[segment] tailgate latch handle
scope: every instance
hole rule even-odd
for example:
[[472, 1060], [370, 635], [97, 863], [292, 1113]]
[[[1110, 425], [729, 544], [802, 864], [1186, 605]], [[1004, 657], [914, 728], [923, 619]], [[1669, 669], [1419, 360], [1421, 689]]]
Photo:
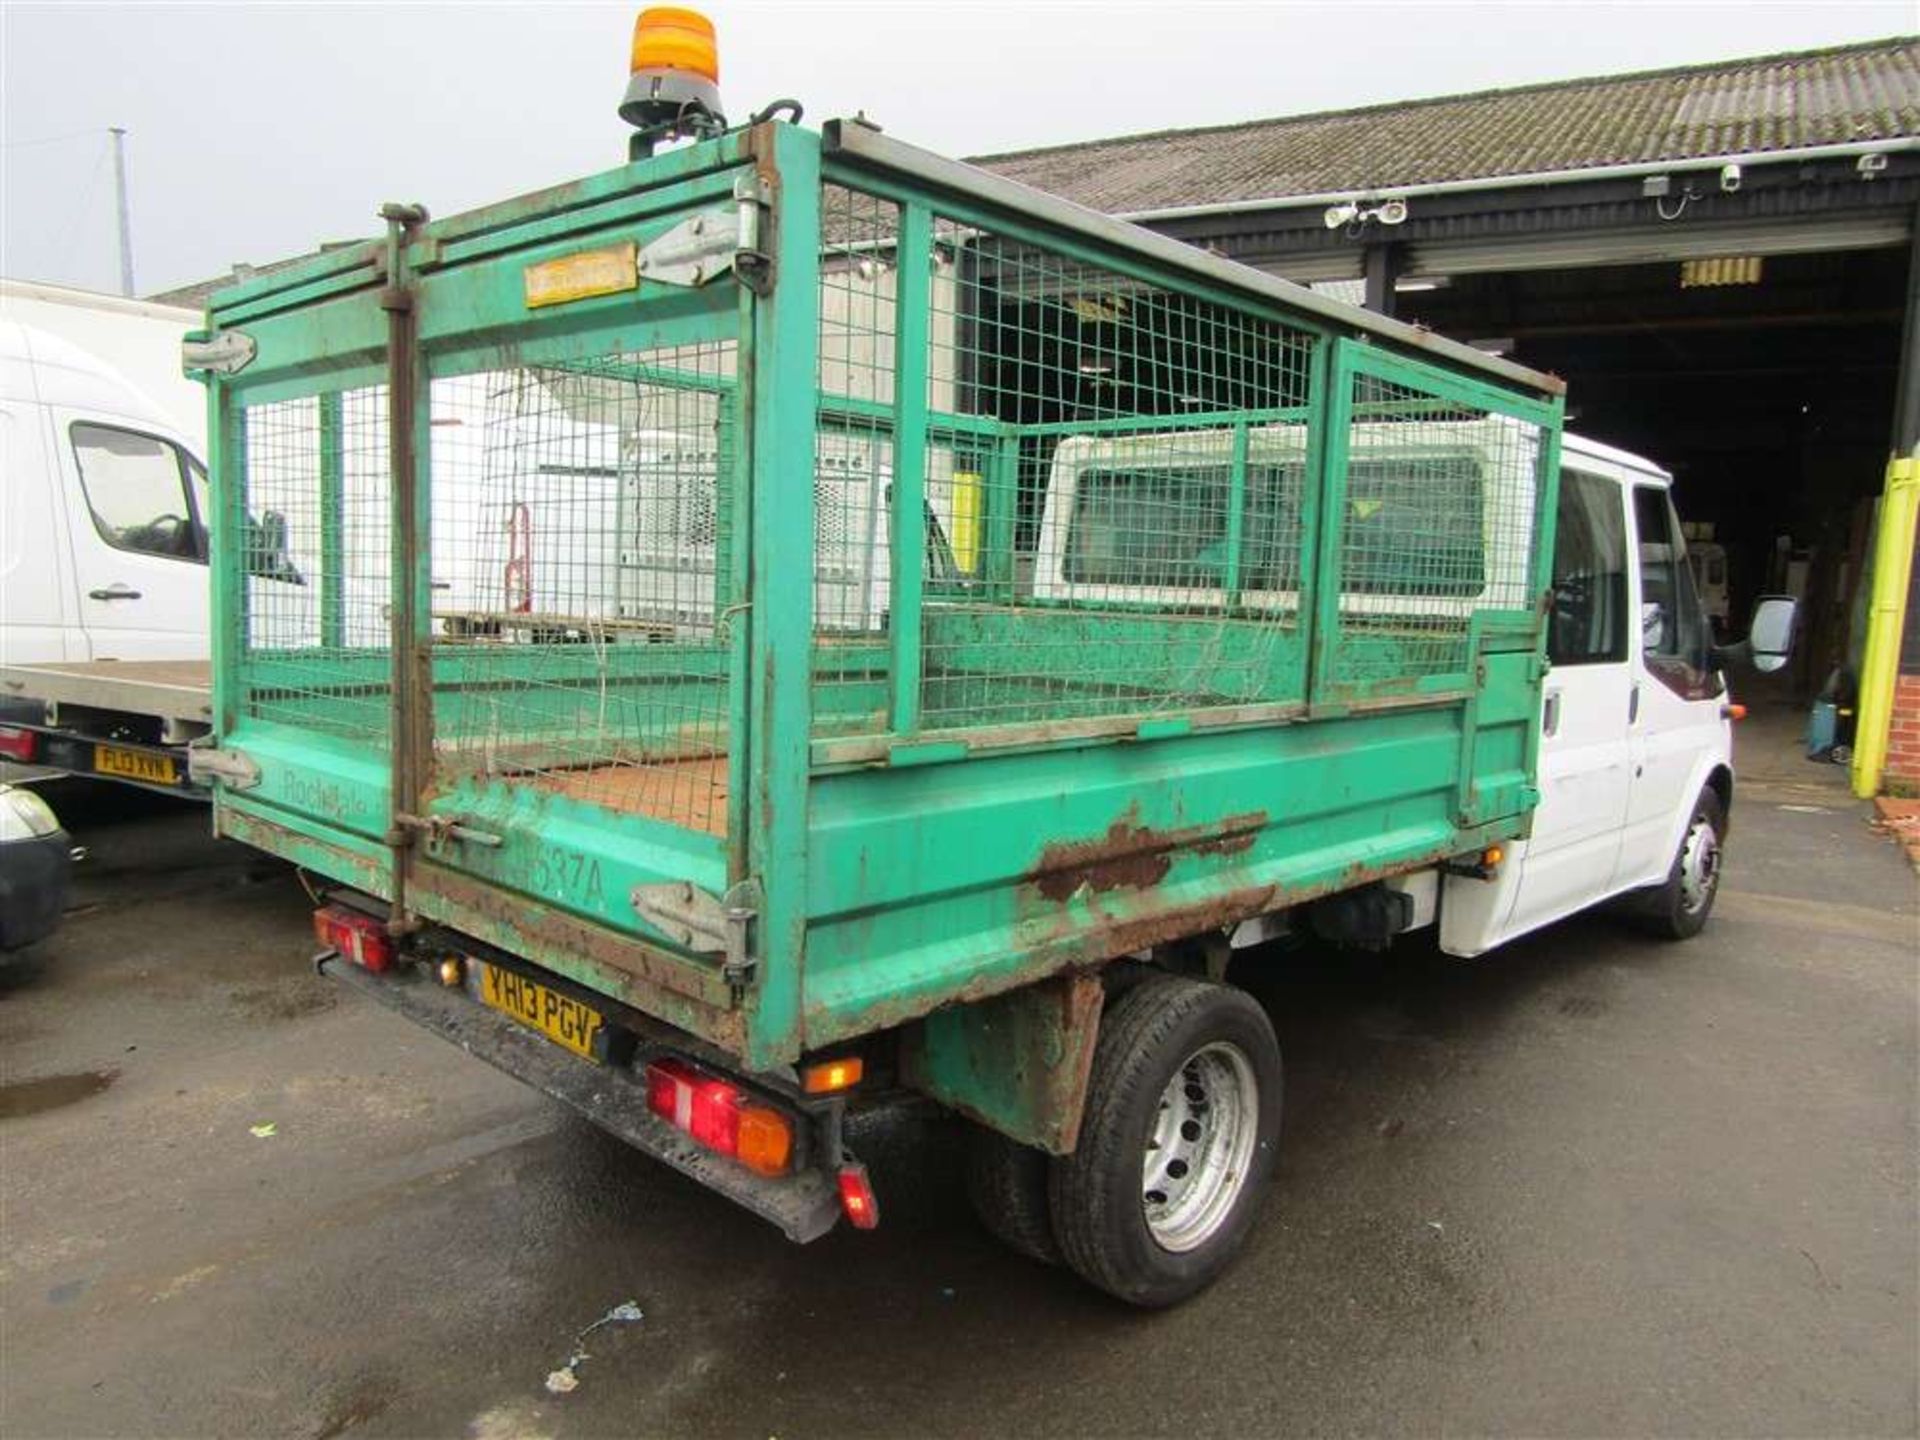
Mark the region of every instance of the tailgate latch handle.
[[438, 815], [423, 817], [402, 813], [393, 818], [403, 829], [420, 831], [426, 835], [429, 848], [436, 849], [449, 842], [469, 843], [488, 848], [501, 848], [505, 838], [498, 833], [482, 830], [450, 816]]

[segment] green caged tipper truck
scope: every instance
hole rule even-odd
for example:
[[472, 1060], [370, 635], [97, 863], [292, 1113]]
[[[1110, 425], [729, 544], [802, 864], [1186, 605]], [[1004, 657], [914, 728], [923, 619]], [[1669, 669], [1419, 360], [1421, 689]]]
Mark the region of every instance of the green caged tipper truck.
[[[991, 1230], [1137, 1305], [1175, 1303], [1222, 1272], [1257, 1216], [1280, 1136], [1281, 1056], [1266, 1014], [1225, 976], [1233, 952], [1290, 933], [1361, 947], [1434, 923], [1461, 955], [1628, 888], [1676, 935], [1706, 919], [1731, 790], [1716, 655], [1689, 651], [1700, 716], [1640, 874], [1612, 866], [1632, 817], [1606, 821], [1592, 892], [1515, 920], [1555, 714], [1549, 635], [1604, 643], [1637, 696], [1662, 659], [1655, 621], [1689, 645], [1677, 529], [1655, 580], [1666, 480], [1641, 461], [1589, 446], [1582, 474], [1616, 513], [1577, 574], [1554, 573], [1563, 457], [1559, 382], [844, 122], [803, 129], [792, 110], [729, 129], [694, 72], [674, 59], [637, 67], [630, 119], [668, 113], [620, 168], [445, 220], [390, 205], [387, 235], [245, 281], [215, 296], [187, 362], [209, 384], [214, 552], [214, 735], [193, 754], [220, 833], [287, 859], [314, 877], [321, 970], [580, 1110], [603, 1127], [804, 1240], [879, 1220], [879, 1197], [845, 1135], [849, 1113], [925, 1096], [971, 1121], [971, 1191]], [[248, 573], [246, 517], [272, 516], [301, 585]]]

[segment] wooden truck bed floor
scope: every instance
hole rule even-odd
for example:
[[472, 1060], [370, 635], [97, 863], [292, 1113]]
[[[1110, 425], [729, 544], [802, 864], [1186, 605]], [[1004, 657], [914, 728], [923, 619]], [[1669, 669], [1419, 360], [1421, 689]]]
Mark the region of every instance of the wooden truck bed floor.
[[718, 836], [726, 835], [729, 768], [726, 756], [707, 756], [668, 761], [549, 771], [516, 777], [514, 782], [568, 797], [621, 813], [642, 814], [679, 826]]

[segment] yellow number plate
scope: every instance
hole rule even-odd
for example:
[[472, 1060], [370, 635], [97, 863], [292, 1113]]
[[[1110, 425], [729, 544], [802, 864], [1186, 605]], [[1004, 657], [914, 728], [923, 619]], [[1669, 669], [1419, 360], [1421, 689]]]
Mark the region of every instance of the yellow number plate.
[[177, 771], [172, 758], [106, 745], [95, 745], [94, 766], [97, 773], [154, 783], [171, 785], [177, 783]]
[[551, 989], [509, 971], [481, 963], [481, 997], [487, 1005], [511, 1017], [574, 1053], [592, 1059], [594, 1038], [605, 1023], [603, 1015]]

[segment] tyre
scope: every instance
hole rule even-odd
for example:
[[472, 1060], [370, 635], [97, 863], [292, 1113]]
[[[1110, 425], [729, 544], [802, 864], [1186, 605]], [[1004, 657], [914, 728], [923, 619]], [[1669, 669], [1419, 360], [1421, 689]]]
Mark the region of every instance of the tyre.
[[1048, 1191], [1048, 1157], [1044, 1152], [1018, 1143], [985, 1126], [974, 1125], [968, 1138], [967, 1181], [969, 1200], [982, 1225], [1001, 1242], [1019, 1254], [1049, 1265], [1059, 1264], [1060, 1254], [1053, 1232]]
[[1645, 893], [1636, 909], [1643, 927], [1660, 938], [1675, 940], [1691, 938], [1703, 929], [1711, 913], [1718, 890], [1726, 824], [1725, 809], [1716, 791], [1703, 790], [1689, 819], [1666, 882]]
[[1279, 1048], [1266, 1015], [1251, 997], [1228, 986], [1159, 974], [1124, 993], [1106, 1012], [1096, 1047], [1078, 1148], [1050, 1163], [1049, 1188], [1054, 1232], [1063, 1260], [1087, 1281], [1121, 1300], [1144, 1307], [1164, 1307], [1188, 1298], [1224, 1273], [1257, 1217], [1276, 1158], [1281, 1116], [1282, 1068]]

